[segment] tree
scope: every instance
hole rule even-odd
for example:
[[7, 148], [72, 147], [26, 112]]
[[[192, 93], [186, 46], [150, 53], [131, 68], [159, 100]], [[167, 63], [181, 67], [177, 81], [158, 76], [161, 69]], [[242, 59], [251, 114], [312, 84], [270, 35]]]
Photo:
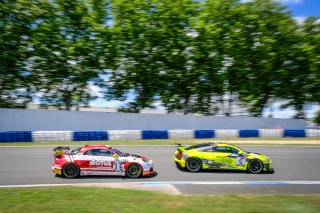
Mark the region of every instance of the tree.
[[107, 9], [110, 5], [108, 0], [56, 0], [48, 2], [44, 9], [46, 12], [43, 17], [37, 21], [33, 31], [33, 36], [32, 40], [34, 57], [29, 58], [29, 63], [33, 71], [33, 77], [36, 82], [37, 90], [44, 94], [41, 97], [41, 103], [45, 105], [65, 106], [65, 109], [70, 110], [71, 106], [78, 106], [82, 104], [87, 104], [92, 99], [97, 98], [91, 94], [88, 82], [93, 81], [99, 77], [100, 70], [108, 65], [108, 54], [110, 50], [110, 46], [107, 40], [110, 37], [107, 22], [108, 16]]
[[42, 6], [44, 1], [36, 0], [18, 0], [14, 1], [8, 0], [3, 0], [0, 4], [0, 21], [1, 19], [0, 28], [0, 107], [25, 107], [26, 103], [32, 101], [32, 93], [34, 92], [34, 88], [32, 88], [32, 79], [29, 78], [30, 74], [30, 70], [26, 61], [29, 56], [30, 58], [30, 51], [31, 35], [34, 22], [42, 15]]
[[319, 125], [320, 125], [320, 111], [317, 111], [317, 112], [313, 120], [313, 122]]
[[155, 100], [159, 86], [159, 73], [161, 69], [159, 63], [155, 58], [158, 53], [158, 39], [155, 13], [156, 1], [130, 0], [118, 0], [112, 2], [112, 10], [114, 41], [117, 47], [117, 56], [115, 60], [115, 68], [106, 72], [110, 77], [106, 83], [101, 85], [107, 88], [105, 96], [109, 100], [114, 99], [123, 101], [132, 96], [133, 100], [126, 105], [124, 111], [138, 112], [144, 108], [150, 108]]
[[242, 4], [246, 8], [247, 14], [243, 16], [243, 21], [244, 25], [240, 33], [243, 42], [240, 47], [243, 55], [239, 55], [235, 60], [241, 61], [243, 71], [243, 80], [239, 82], [240, 86], [239, 94], [242, 101], [246, 102], [250, 113], [255, 116], [261, 116], [264, 109], [271, 99], [277, 99], [277, 91], [281, 88], [285, 88], [286, 84], [281, 81], [281, 76], [285, 73], [289, 73], [288, 65], [290, 62], [292, 51], [296, 44], [295, 34], [297, 29], [295, 21], [291, 18], [290, 13], [286, 11], [284, 7], [274, 1], [268, 0], [256, 0]]

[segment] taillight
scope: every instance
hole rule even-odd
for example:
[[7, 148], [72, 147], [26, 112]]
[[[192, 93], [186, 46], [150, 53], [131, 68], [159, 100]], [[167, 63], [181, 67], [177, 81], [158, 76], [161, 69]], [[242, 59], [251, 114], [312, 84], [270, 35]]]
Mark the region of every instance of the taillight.
[[182, 156], [183, 158], [183, 153], [182, 152], [178, 152], [176, 155], [177, 159], [181, 160]]

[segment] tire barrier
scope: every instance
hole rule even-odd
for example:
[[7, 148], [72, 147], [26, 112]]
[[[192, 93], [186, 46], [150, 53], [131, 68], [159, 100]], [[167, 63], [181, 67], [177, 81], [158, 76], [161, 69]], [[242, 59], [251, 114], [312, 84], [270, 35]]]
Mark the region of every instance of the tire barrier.
[[4, 132], [0, 132], [0, 142], [32, 142], [32, 132], [30, 131], [2, 131]]
[[73, 141], [89, 141], [104, 140], [108, 140], [108, 135], [107, 131], [74, 131], [73, 134]]
[[214, 130], [195, 130], [194, 134], [194, 138], [213, 138], [215, 137], [215, 133]]
[[166, 130], [142, 130], [142, 138], [143, 140], [152, 139], [167, 139], [169, 138], [168, 133], [168, 131]]
[[290, 137], [299, 138], [306, 137], [313, 138], [320, 138], [320, 129], [268, 129], [236, 130], [221, 130], [216, 130], [119, 130], [97, 131], [24, 131], [0, 131], [0, 142], [8, 143], [13, 142], [49, 142], [62, 141], [95, 141], [118, 140], [135, 140], [164, 139], [190, 139], [197, 138], [195, 139], [208, 138], [274, 138]]
[[259, 136], [259, 130], [239, 130], [239, 137], [242, 138], [258, 138]]
[[285, 129], [284, 132], [284, 136], [282, 137], [306, 137], [306, 133], [305, 130], [301, 130], [289, 129]]

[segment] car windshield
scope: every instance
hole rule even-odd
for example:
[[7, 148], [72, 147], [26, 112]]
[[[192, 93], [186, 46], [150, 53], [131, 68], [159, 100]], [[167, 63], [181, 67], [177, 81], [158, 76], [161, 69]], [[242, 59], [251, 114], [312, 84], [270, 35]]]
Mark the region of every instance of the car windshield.
[[122, 157], [128, 156], [128, 153], [122, 152], [120, 150], [113, 148], [111, 148], [112, 151]]

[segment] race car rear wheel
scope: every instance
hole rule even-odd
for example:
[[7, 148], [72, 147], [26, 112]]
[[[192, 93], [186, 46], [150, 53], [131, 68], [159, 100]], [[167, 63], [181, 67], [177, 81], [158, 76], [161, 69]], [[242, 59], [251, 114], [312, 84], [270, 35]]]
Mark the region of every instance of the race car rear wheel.
[[141, 165], [136, 164], [132, 164], [126, 169], [126, 173], [125, 171], [127, 177], [132, 178], [136, 178], [140, 176], [142, 172], [142, 170], [140, 166]]
[[248, 171], [251, 173], [257, 174], [260, 173], [263, 169], [263, 163], [259, 160], [255, 160], [257, 159], [253, 160], [252, 160], [248, 162]]
[[74, 178], [78, 176], [79, 176], [80, 172], [80, 170], [78, 166], [79, 165], [77, 165], [73, 163], [68, 163], [70, 164], [65, 165], [62, 170], [63, 177], [64, 176], [68, 178]]
[[189, 158], [186, 163], [186, 167], [188, 171], [193, 172], [197, 172], [202, 168], [202, 164], [200, 159], [196, 158]]

